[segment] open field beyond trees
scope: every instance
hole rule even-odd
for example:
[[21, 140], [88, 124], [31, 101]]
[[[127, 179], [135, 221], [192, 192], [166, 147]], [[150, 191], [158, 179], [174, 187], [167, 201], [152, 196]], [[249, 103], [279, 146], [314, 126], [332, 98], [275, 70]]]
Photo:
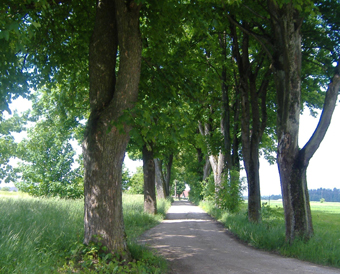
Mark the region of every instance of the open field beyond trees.
[[[128, 239], [129, 249], [135, 259], [132, 263], [125, 265], [115, 260], [104, 256], [97, 258], [98, 251], [96, 246], [85, 247], [82, 243], [84, 234], [83, 224], [84, 204], [83, 199], [73, 200], [67, 200], [56, 198], [34, 198], [24, 194], [11, 192], [0, 192], [0, 273], [26, 273], [116, 273], [164, 273], [166, 262], [160, 258], [154, 256], [148, 251], [136, 244], [136, 238], [146, 230], [158, 224], [163, 218], [170, 205], [170, 201], [161, 199], [158, 203], [158, 214], [154, 216], [143, 212], [143, 195], [123, 195], [123, 206], [125, 227]], [[82, 261], [76, 260], [80, 253]], [[105, 263], [109, 258], [111, 263]]]
[[340, 203], [332, 202], [326, 202], [322, 203], [318, 202], [311, 202], [312, 216], [315, 234], [307, 243], [301, 240], [295, 240], [290, 246], [285, 240], [285, 228], [282, 201], [262, 201], [262, 222], [259, 224], [253, 224], [248, 222], [246, 204], [238, 214], [230, 214], [225, 211], [218, 209], [210, 202], [201, 202], [200, 206], [212, 216], [223, 223], [232, 233], [236, 234], [239, 239], [246, 242], [253, 247], [263, 249], [283, 255], [311, 262], [318, 264], [336, 267], [340, 267], [340, 236], [339, 232], [340, 220]]

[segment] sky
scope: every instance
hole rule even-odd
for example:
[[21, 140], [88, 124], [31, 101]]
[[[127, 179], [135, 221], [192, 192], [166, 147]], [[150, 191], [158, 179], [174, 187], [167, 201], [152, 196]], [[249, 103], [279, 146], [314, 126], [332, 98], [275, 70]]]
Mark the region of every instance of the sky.
[[[340, 167], [340, 144], [339, 140], [340, 132], [340, 106], [336, 106], [330, 126], [323, 141], [310, 162], [307, 172], [308, 189], [327, 188], [340, 188], [340, 180], [338, 170]], [[281, 190], [277, 165], [269, 165], [265, 159], [260, 159], [260, 181], [261, 195], [264, 196], [281, 194]], [[305, 110], [303, 114], [300, 118], [299, 146], [302, 147], [309, 139], [313, 133], [317, 125], [319, 117], [315, 118], [309, 115], [309, 110]], [[136, 167], [142, 165], [142, 161], [131, 161], [126, 154], [124, 162], [126, 166], [130, 171], [130, 175], [136, 171]], [[25, 100], [20, 99], [12, 106], [23, 111], [31, 105]], [[11, 186], [8, 184], [0, 184], [0, 187], [7, 186]], [[16, 135], [17, 139], [22, 138], [23, 135]], [[242, 176], [246, 176], [244, 172]]]
[[[307, 171], [307, 177], [308, 189], [327, 188], [333, 189], [334, 188], [340, 188], [340, 181], [338, 169], [340, 166], [340, 145], [339, 141], [340, 131], [340, 106], [337, 106], [333, 114], [331, 123], [326, 135], [319, 148], [310, 161]], [[277, 164], [271, 166], [263, 159], [260, 160], [260, 179], [261, 195], [264, 196], [274, 194], [281, 194], [281, 191]], [[319, 115], [316, 119], [309, 115], [309, 110], [305, 110], [303, 114], [300, 117], [299, 146], [302, 148], [312, 135], [319, 121]]]

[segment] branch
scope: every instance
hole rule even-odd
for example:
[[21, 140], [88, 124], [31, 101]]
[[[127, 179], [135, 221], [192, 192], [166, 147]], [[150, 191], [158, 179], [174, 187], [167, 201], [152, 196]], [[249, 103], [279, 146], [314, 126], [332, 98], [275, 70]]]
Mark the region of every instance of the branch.
[[256, 12], [247, 5], [243, 4], [241, 5], [243, 6], [247, 9], [257, 17], [263, 19], [261, 20], [268, 21], [270, 24], [270, 20], [264, 17], [258, 13]]
[[303, 164], [306, 166], [316, 151], [319, 147], [327, 131], [330, 124], [331, 120], [336, 104], [338, 93], [340, 89], [340, 59], [337, 66], [336, 71], [331, 83], [328, 86], [324, 103], [323, 110], [320, 117], [319, 122], [311, 138], [300, 152], [303, 157]]
[[[260, 43], [271, 60], [272, 60], [272, 56], [269, 50], [259, 36], [253, 32], [250, 31], [245, 28], [237, 22], [228, 14], [226, 15], [230, 22], [239, 28], [245, 33], [252, 36], [253, 37]], [[270, 44], [268, 40], [265, 39], [267, 43], [268, 42]]]

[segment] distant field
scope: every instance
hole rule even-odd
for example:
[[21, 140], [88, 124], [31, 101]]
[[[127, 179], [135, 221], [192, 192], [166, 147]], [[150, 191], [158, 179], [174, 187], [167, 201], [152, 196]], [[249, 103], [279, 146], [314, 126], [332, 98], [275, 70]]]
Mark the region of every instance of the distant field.
[[[325, 202], [321, 203], [321, 202], [311, 201], [313, 202], [310, 202], [312, 212], [321, 211], [329, 213], [340, 213], [340, 203], [338, 202]], [[272, 207], [279, 206], [277, 207], [282, 207], [282, 200], [263, 200], [260, 202], [265, 203], [266, 203]]]
[[[337, 232], [340, 225], [340, 202], [325, 202], [321, 203], [321, 202], [312, 201], [310, 202], [312, 214], [313, 225], [316, 233], [324, 233], [324, 229], [327, 229], [327, 231]], [[272, 207], [277, 207], [282, 208], [282, 200], [262, 200], [262, 204], [266, 202]]]
[[25, 193], [19, 192], [1, 191], [0, 189], [0, 197], [28, 197], [29, 195]]

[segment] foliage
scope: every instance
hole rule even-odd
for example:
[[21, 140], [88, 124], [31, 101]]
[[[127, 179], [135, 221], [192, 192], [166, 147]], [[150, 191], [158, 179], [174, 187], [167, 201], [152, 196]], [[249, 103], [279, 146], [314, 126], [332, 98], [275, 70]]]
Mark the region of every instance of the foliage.
[[28, 131], [28, 136], [30, 139], [22, 141], [19, 146], [19, 156], [22, 161], [16, 170], [20, 175], [21, 179], [16, 185], [20, 191], [26, 192], [36, 196], [58, 196], [64, 198], [77, 198], [83, 196], [83, 186], [81, 168], [73, 168], [73, 165], [75, 153], [68, 139], [68, 136], [65, 137], [58, 132], [51, 130], [54, 124], [50, 121], [41, 121], [36, 124], [36, 126]]
[[10, 159], [14, 156], [16, 151], [17, 145], [14, 138], [11, 133], [18, 133], [23, 130], [23, 126], [21, 122], [20, 123], [20, 118], [17, 112], [14, 112], [12, 116], [8, 117], [0, 113], [0, 168], [0, 181], [7, 183], [14, 180], [13, 175], [13, 169], [10, 163]]
[[141, 166], [136, 168], [136, 172], [132, 175], [127, 184], [127, 193], [132, 194], [143, 194], [144, 192], [144, 178], [143, 167]]
[[[130, 146], [137, 158], [138, 151], [144, 142], [153, 141], [156, 157], [164, 160], [171, 154], [177, 154], [174, 165], [179, 180], [191, 186], [191, 199], [213, 201], [223, 208], [236, 212], [240, 201], [240, 183], [226, 176], [217, 193], [212, 176], [202, 183], [204, 158], [210, 153], [217, 154], [223, 147], [223, 136], [221, 132], [221, 73], [225, 69], [228, 77], [224, 84], [228, 86], [230, 108], [235, 117], [229, 117], [236, 125], [238, 121], [236, 114], [240, 83], [229, 36], [230, 22], [225, 16], [232, 15], [238, 18], [241, 26], [252, 25], [249, 49], [242, 49], [243, 53], [248, 52], [253, 64], [262, 63], [264, 58], [258, 42], [266, 46], [270, 56], [272, 50], [268, 38], [271, 32], [266, 11], [258, 2], [246, 1], [237, 4], [214, 1], [154, 1], [139, 1], [143, 4], [141, 11], [141, 30], [143, 45], [142, 80], [140, 84], [139, 102], [136, 107], [120, 117], [123, 124], [134, 125]], [[83, 121], [89, 117], [89, 100], [88, 47], [94, 23], [95, 1], [59, 1], [37, 0], [23, 1], [14, 0], [1, 3], [0, 24], [0, 54], [3, 61], [0, 65], [0, 111], [10, 112], [8, 104], [19, 96], [30, 97], [34, 104], [32, 113], [20, 118], [15, 114], [6, 121], [0, 113], [0, 179], [6, 181], [14, 180], [13, 168], [9, 164], [10, 158], [16, 156], [22, 160], [15, 172], [22, 179], [17, 185], [22, 190], [37, 196], [55, 196], [76, 198], [82, 196], [83, 187], [81, 159], [79, 168], [74, 168], [75, 154], [70, 141], [75, 138], [78, 142], [83, 138], [84, 128]], [[339, 16], [333, 16], [340, 11], [338, 1], [305, 1], [293, 1], [293, 7], [306, 16], [302, 28], [302, 94], [301, 107], [322, 108], [324, 93], [322, 89], [333, 74], [333, 63], [339, 59]], [[276, 162], [272, 154], [276, 149], [275, 130], [277, 106], [274, 93], [269, 93], [266, 101], [268, 112], [268, 125], [261, 143], [261, 149], [269, 161]], [[131, 178], [123, 171], [123, 190], [129, 193], [143, 193], [143, 176], [140, 168]], [[23, 126], [19, 119], [37, 123], [28, 133], [28, 138], [17, 145], [10, 133], [22, 131]], [[204, 137], [197, 134], [197, 121], [210, 123], [212, 127], [211, 133]], [[227, 34], [226, 48], [221, 48], [221, 33]], [[230, 126], [230, 135], [240, 138], [238, 130]], [[323, 196], [314, 199], [332, 201], [328, 197]], [[290, 1], [274, 1], [281, 6]], [[29, 88], [33, 88], [37, 93], [32, 95]], [[226, 50], [224, 58], [221, 53]]]
[[[36, 196], [58, 196], [64, 198], [78, 198], [83, 196], [83, 167], [81, 158], [75, 164], [76, 153], [71, 142], [77, 143], [75, 139], [81, 140], [85, 126], [80, 122], [86, 115], [86, 111], [81, 111], [76, 107], [80, 104], [70, 102], [64, 96], [60, 89], [50, 89], [45, 88], [35, 92], [32, 96], [32, 110], [25, 114], [21, 118], [21, 123], [35, 122], [27, 131], [27, 138], [21, 141], [17, 146], [16, 157], [21, 160], [18, 166], [15, 170], [20, 180], [16, 184], [20, 190]], [[54, 103], [58, 100], [58, 104]]]
[[243, 187], [242, 186], [243, 181], [239, 179], [239, 173], [238, 171], [230, 170], [230, 177], [224, 176], [223, 175], [223, 180], [221, 186], [218, 187], [216, 200], [217, 200], [217, 205], [222, 209], [226, 209], [231, 212], [234, 213], [238, 211], [243, 201], [242, 194]]
[[[58, 198], [35, 198], [27, 196], [18, 197], [0, 197], [0, 209], [2, 213], [0, 217], [0, 247], [2, 251], [0, 255], [0, 272], [5, 274], [14, 273], [69, 273], [74, 270], [79, 271], [75, 266], [81, 264], [76, 258], [83, 253], [88, 255], [85, 264], [92, 264], [89, 257], [97, 247], [93, 245], [86, 247], [82, 245], [83, 231], [83, 200], [66, 200]], [[165, 261], [160, 259], [144, 248], [137, 245], [135, 239], [146, 230], [159, 223], [164, 217], [166, 212], [170, 206], [170, 200], [161, 200], [158, 204], [158, 214], [154, 216], [143, 212], [143, 196], [137, 195], [123, 195], [124, 220], [127, 230], [130, 251], [135, 259], [129, 266], [123, 265], [113, 260], [110, 267], [114, 264], [118, 267], [114, 273], [124, 273], [122, 269], [130, 269], [132, 273], [137, 273], [131, 270], [140, 269], [142, 273], [164, 273]], [[101, 265], [97, 264], [98, 268], [106, 269], [106, 263]]]
[[243, 189], [243, 180], [239, 180], [239, 172], [235, 171], [230, 171], [231, 177], [223, 176], [223, 180], [221, 186], [216, 188], [213, 175], [212, 173], [206, 180], [201, 182], [202, 191], [201, 195], [204, 196], [202, 200], [210, 202], [218, 206], [219, 208], [228, 210], [230, 212], [234, 213], [239, 210], [243, 203], [242, 191]]
[[8, 187], [4, 187], [0, 188], [1, 191], [5, 191], [9, 192], [10, 190], [10, 188]]
[[340, 189], [335, 188], [333, 189], [328, 189], [321, 188], [317, 189], [310, 189], [309, 192], [310, 201], [319, 201], [322, 199], [324, 199], [324, 201], [331, 202], [340, 202]]
[[174, 180], [173, 184], [173, 188], [171, 190], [171, 194], [175, 195], [175, 187], [176, 189], [176, 193], [178, 197], [182, 194], [186, 187], [185, 184], [185, 182], [181, 181], [180, 181], [176, 179], [177, 180]]
[[215, 201], [215, 187], [214, 176], [215, 175], [211, 174], [210, 175], [207, 179], [207, 180], [201, 182], [202, 191], [201, 194], [203, 196], [203, 200], [210, 201]]
[[122, 175], [122, 190], [125, 191], [127, 190], [129, 186], [128, 185], [131, 178], [130, 177], [129, 171], [128, 168], [127, 169], [125, 165], [123, 162]]
[[104, 247], [97, 244], [91, 243], [87, 246], [80, 244], [72, 251], [69, 263], [59, 270], [60, 273], [68, 273], [81, 271], [81, 273], [148, 273], [152, 274], [154, 273], [159, 274], [163, 273], [167, 268], [166, 260], [155, 256], [150, 250], [145, 247], [142, 247], [135, 244], [133, 245], [129, 245], [129, 248], [134, 251], [132, 255], [134, 260], [130, 262], [122, 261], [119, 256], [116, 256], [111, 253], [107, 253]]
[[75, 101], [81, 102], [82, 95], [88, 84], [88, 46], [93, 22], [95, 7], [93, 2], [71, 1], [59, 4], [46, 0], [20, 1], [14, 0], [12, 1], [2, 1], [1, 6], [0, 23], [1, 32], [0, 37], [0, 53], [3, 59], [0, 68], [2, 72], [0, 84], [1, 111], [6, 108], [13, 98], [29, 95], [31, 88], [36, 90], [47, 83], [50, 87], [58, 83], [63, 86], [63, 93]]

